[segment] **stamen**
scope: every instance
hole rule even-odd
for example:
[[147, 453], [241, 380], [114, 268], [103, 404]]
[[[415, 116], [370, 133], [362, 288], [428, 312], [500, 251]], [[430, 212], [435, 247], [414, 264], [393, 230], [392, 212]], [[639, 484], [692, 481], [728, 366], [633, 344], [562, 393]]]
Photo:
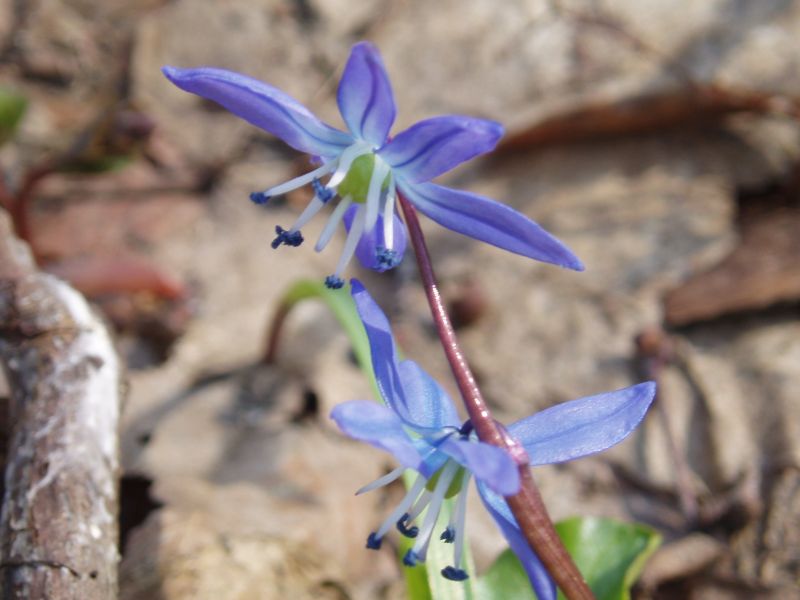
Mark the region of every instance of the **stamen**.
[[293, 247], [301, 245], [304, 240], [302, 235], [299, 231], [285, 230], [280, 226], [276, 226], [275, 231], [277, 235], [275, 239], [271, 242], [271, 247], [276, 250], [282, 244]]
[[327, 288], [332, 290], [341, 289], [344, 285], [345, 282], [342, 278], [335, 275], [330, 275], [325, 278], [324, 283]]
[[345, 242], [344, 248], [341, 255], [334, 274], [339, 277], [351, 259], [355, 252], [358, 243], [364, 230], [365, 216], [365, 212], [363, 208], [359, 207], [356, 212]]
[[319, 198], [316, 195], [305, 208], [290, 229], [292, 232], [297, 231], [307, 224], [326, 204]]
[[468, 579], [468, 574], [464, 570], [455, 568], [456, 567], [448, 566], [441, 570], [442, 576], [447, 579], [453, 581], [463, 581]]
[[418, 535], [419, 529], [417, 526], [408, 527], [411, 521], [409, 513], [406, 513], [397, 521], [396, 526], [399, 532], [406, 537], [410, 538], [414, 538]]
[[443, 468], [432, 494], [432, 498], [428, 507], [422, 527], [415, 544], [406, 554], [403, 560], [404, 564], [424, 562], [431, 537], [434, 528], [440, 511], [444, 496], [461, 465], [450, 459]]
[[361, 142], [356, 142], [347, 148], [341, 153], [336, 170], [327, 183], [328, 187], [336, 187], [344, 180], [354, 160], [360, 156], [372, 152], [368, 144]]
[[351, 198], [347, 196], [340, 201], [329, 218], [315, 246], [315, 250], [318, 252], [322, 251], [330, 241], [345, 212], [352, 202]]
[[258, 205], [263, 205], [267, 203], [270, 198], [263, 192], [252, 192], [249, 196], [250, 200], [254, 203]]
[[447, 543], [454, 543], [454, 566], [449, 566], [443, 569], [440, 573], [446, 578], [455, 581], [462, 581], [468, 577], [465, 571], [459, 568], [462, 561], [466, 512], [466, 504], [468, 485], [468, 475], [463, 482], [462, 487], [457, 499], [455, 508], [451, 514], [450, 521], [445, 531], [440, 538]]
[[397, 266], [402, 260], [401, 256], [396, 251], [380, 246], [376, 246], [376, 261], [379, 267], [383, 270], [388, 270]]
[[383, 215], [384, 239], [385, 247], [391, 251], [393, 248], [394, 222], [394, 212], [396, 199], [394, 178], [392, 177], [390, 180], [389, 188], [385, 199]]
[[318, 198], [324, 203], [326, 203], [330, 200], [336, 195], [334, 190], [330, 188], [323, 185], [320, 180], [315, 178], [312, 182], [312, 186], [316, 196]]
[[389, 165], [376, 156], [368, 188], [366, 203], [365, 231], [370, 232], [376, 224], [380, 205], [381, 190], [383, 182], [390, 169]]
[[377, 537], [374, 532], [369, 534], [366, 544], [366, 548], [370, 549], [379, 550], [381, 546], [382, 539]]
[[406, 495], [374, 534], [377, 539], [382, 539], [390, 529], [408, 509], [424, 488], [428, 480], [419, 474], [416, 480], [412, 487]]
[[420, 496], [417, 501], [411, 509], [409, 513], [409, 520], [412, 521], [414, 520], [422, 513], [429, 503], [433, 493], [426, 489]]
[[387, 485], [400, 477], [407, 467], [402, 466], [395, 469], [389, 473], [364, 486], [357, 491], [355, 495], [359, 495]]
[[[326, 174], [332, 171], [336, 165], [336, 161], [331, 161], [312, 171], [261, 192], [259, 198], [263, 198], [262, 202], [256, 202], [261, 204], [271, 197], [285, 193], [301, 187]], [[259, 193], [251, 194], [251, 199], [255, 202], [257, 201], [252, 197], [259, 194]]]

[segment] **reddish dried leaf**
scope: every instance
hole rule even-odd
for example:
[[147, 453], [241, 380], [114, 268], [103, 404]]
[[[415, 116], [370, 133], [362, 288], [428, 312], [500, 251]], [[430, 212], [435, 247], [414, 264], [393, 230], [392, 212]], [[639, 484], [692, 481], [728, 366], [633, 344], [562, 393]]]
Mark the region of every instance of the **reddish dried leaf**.
[[758, 216], [754, 216], [743, 224], [741, 244], [718, 265], [706, 272], [697, 274], [668, 294], [665, 300], [665, 318], [668, 325], [682, 325], [743, 311], [762, 309], [778, 303], [800, 301], [800, 218], [800, 207], [776, 209]]

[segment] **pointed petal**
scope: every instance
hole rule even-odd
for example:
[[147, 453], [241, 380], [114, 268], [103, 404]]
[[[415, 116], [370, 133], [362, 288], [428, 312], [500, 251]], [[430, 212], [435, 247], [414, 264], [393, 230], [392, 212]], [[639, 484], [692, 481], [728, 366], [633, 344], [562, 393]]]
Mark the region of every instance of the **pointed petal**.
[[656, 387], [651, 381], [616, 391], [583, 398], [554, 406], [508, 426], [509, 433], [523, 444], [531, 459], [531, 466], [562, 462], [602, 451], [618, 443], [630, 434], [641, 421], [654, 398]]
[[417, 470], [423, 466], [423, 461], [416, 447], [405, 431], [402, 422], [390, 408], [371, 401], [350, 401], [338, 405], [331, 411], [331, 417], [345, 434], [352, 438], [365, 442], [390, 453], [404, 466]]
[[473, 473], [477, 481], [482, 481], [494, 491], [504, 496], [516, 494], [519, 490], [520, 485], [518, 468], [511, 456], [504, 450], [486, 443], [461, 439], [456, 436], [450, 436], [439, 446], [440, 450], [450, 456]]
[[379, 391], [385, 403], [395, 411], [403, 420], [409, 417], [399, 373], [398, 359], [389, 323], [386, 317], [358, 279], [351, 279], [351, 293], [361, 320], [364, 326], [369, 341], [373, 371]]
[[[372, 231], [362, 234], [361, 239], [356, 249], [356, 255], [364, 267], [379, 272], [383, 272], [395, 267], [401, 262], [405, 252], [407, 244], [404, 224], [395, 213], [392, 220], [394, 229], [393, 236], [393, 251], [395, 255], [394, 265], [378, 259], [378, 248], [386, 248], [383, 220], [383, 216], [379, 215], [376, 225]], [[349, 232], [357, 207], [352, 205], [344, 215], [345, 226]]]
[[414, 423], [426, 428], [439, 430], [445, 427], [459, 427], [460, 421], [458, 414], [452, 401], [442, 387], [426, 372], [415, 362], [409, 360], [403, 360], [399, 365], [399, 372], [401, 381], [408, 403], [409, 411], [413, 416]]
[[[379, 391], [385, 402], [407, 426], [421, 433], [432, 432], [438, 433], [439, 427], [430, 425], [430, 423], [446, 422], [455, 410], [446, 395], [430, 391], [431, 385], [429, 376], [417, 366], [400, 366], [389, 323], [385, 315], [360, 282], [356, 279], [351, 279], [351, 292], [370, 343], [372, 366]], [[414, 380], [424, 375], [430, 381], [422, 382]], [[424, 390], [424, 395], [417, 398], [416, 393]], [[407, 391], [405, 386], [407, 382], [412, 388]]]
[[280, 90], [250, 77], [224, 69], [208, 67], [185, 69], [166, 66], [161, 70], [169, 80], [181, 89], [216, 102], [234, 114], [278, 137], [297, 150], [322, 157], [334, 157], [353, 142], [352, 137], [322, 122], [300, 103]]
[[337, 98], [341, 114], [350, 131], [355, 137], [365, 140], [377, 148], [384, 144], [396, 116], [396, 108], [390, 82], [377, 48], [368, 42], [360, 42], [354, 46], [344, 70], [338, 89]]
[[398, 187], [419, 210], [437, 223], [454, 231], [518, 254], [541, 261], [580, 271], [584, 267], [577, 257], [562, 243], [526, 216], [503, 204], [478, 195], [429, 183], [410, 184], [398, 182]]
[[528, 576], [532, 586], [539, 600], [556, 600], [556, 587], [543, 565], [522, 534], [505, 500], [489, 489], [485, 484], [478, 482], [478, 491], [486, 507], [494, 519], [512, 549], [519, 559]]
[[474, 157], [492, 150], [503, 133], [503, 127], [496, 122], [456, 115], [448, 115], [421, 121], [395, 136], [378, 154], [398, 173], [407, 181], [413, 183], [427, 181]]

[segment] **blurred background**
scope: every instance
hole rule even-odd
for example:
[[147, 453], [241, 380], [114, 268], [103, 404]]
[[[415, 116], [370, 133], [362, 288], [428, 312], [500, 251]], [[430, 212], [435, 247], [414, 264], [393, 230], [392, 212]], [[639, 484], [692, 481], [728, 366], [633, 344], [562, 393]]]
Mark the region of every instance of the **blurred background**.
[[[534, 263], [424, 223], [439, 278], [472, 365], [496, 416], [507, 423], [561, 401], [658, 378], [658, 402], [634, 437], [607, 454], [534, 472], [552, 516], [601, 515], [650, 524], [666, 538], [635, 591], [638, 598], [796, 598], [800, 561], [800, 6], [797, 0], [674, 2], [657, 0], [361, 0], [0, 0], [0, 90], [2, 197], [19, 236], [30, 242], [40, 267], [70, 281], [100, 306], [117, 331], [118, 347], [128, 366], [122, 434], [122, 599], [403, 598], [402, 568], [391, 552], [366, 552], [363, 543], [402, 489], [354, 497], [355, 490], [393, 467], [390, 457], [340, 437], [327, 416], [333, 404], [371, 396], [370, 386], [353, 362], [348, 341], [323, 303], [303, 302], [288, 318], [276, 360], [263, 363], [270, 320], [283, 293], [298, 277], [320, 279], [330, 272], [339, 250], [270, 249], [275, 224], [289, 225], [308, 198], [306, 189], [259, 208], [247, 195], [305, 171], [306, 162], [278, 140], [166, 82], [159, 67], [215, 65], [255, 76], [285, 90], [334, 126], [342, 126], [334, 100], [337, 81], [352, 44], [365, 38], [379, 45], [399, 103], [395, 132], [425, 117], [456, 112], [499, 120], [508, 131], [497, 151], [450, 174], [444, 182], [495, 198], [530, 216], [569, 245], [587, 266], [581, 274]], [[394, 272], [378, 277], [351, 266], [349, 275], [363, 278], [392, 319], [404, 349], [454, 391], [410, 257]], [[479, 570], [489, 564], [505, 545], [475, 497], [471, 498], [468, 534]], [[318, 217], [305, 236], [315, 238], [325, 220]]]

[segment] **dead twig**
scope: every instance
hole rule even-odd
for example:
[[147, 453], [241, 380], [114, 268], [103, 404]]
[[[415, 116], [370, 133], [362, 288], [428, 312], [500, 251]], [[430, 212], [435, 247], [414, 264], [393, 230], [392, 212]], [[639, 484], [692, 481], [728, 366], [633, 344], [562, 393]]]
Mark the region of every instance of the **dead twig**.
[[80, 598], [86, 600], [114, 598], [117, 590], [118, 534], [118, 420], [120, 404], [120, 366], [105, 325], [94, 314], [83, 297], [62, 281], [36, 271], [29, 250], [13, 236], [11, 224], [6, 214], [0, 212], [0, 360], [11, 387], [9, 414], [9, 444], [0, 530], [0, 586], [3, 598], [54, 599]]

